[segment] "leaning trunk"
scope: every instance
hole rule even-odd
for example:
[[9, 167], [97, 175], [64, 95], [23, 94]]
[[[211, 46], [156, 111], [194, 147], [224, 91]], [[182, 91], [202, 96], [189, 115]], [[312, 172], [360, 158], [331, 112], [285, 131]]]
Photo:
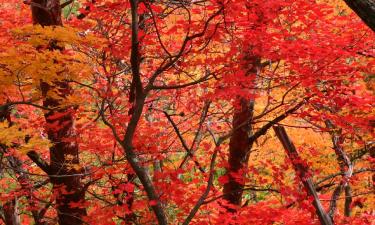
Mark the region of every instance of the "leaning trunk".
[[288, 156], [292, 163], [294, 169], [301, 182], [305, 188], [307, 192], [308, 196], [313, 197], [313, 205], [316, 210], [317, 215], [321, 224], [324, 225], [331, 225], [333, 224], [330, 217], [325, 211], [321, 203], [316, 190], [313, 183], [312, 179], [309, 174], [308, 168], [305, 164], [301, 163], [302, 160], [294, 145], [288, 136], [284, 127], [282, 126], [273, 126], [274, 130], [278, 138], [282, 144]]

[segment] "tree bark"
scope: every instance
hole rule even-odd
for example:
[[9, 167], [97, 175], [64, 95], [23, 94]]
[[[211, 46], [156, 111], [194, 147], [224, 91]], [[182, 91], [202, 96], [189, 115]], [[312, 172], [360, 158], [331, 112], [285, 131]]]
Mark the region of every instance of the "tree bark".
[[[228, 162], [229, 166], [227, 169], [227, 174], [229, 178], [228, 182], [224, 184], [224, 188], [223, 192], [225, 200], [234, 205], [241, 205], [241, 202], [244, 185], [245, 184], [243, 180], [238, 178], [245, 176], [242, 174], [247, 167], [248, 162], [251, 148], [253, 143], [250, 140], [251, 131], [252, 131], [251, 123], [253, 115], [254, 101], [244, 100], [246, 99], [241, 99], [241, 108], [236, 110], [233, 117], [233, 128], [235, 131], [230, 139], [229, 148], [229, 157]], [[236, 129], [239, 125], [242, 128]]]
[[140, 70], [141, 60], [141, 56], [139, 42], [139, 36], [138, 36], [140, 27], [138, 10], [139, 2], [138, 0], [129, 0], [131, 7], [131, 54], [130, 59], [132, 74], [132, 80], [130, 88], [130, 92], [129, 101], [133, 103], [132, 107], [129, 111], [131, 118], [126, 129], [124, 137], [122, 140], [119, 138], [113, 126], [109, 124], [103, 116], [101, 117], [106, 125], [110, 126], [117, 140], [121, 145], [127, 160], [142, 184], [149, 200], [157, 202], [151, 206], [157, 220], [160, 225], [168, 225], [167, 217], [163, 208], [162, 202], [160, 201], [159, 196], [146, 167], [145, 167], [139, 162], [139, 158], [134, 150], [133, 141], [134, 136], [138, 123], [141, 119], [142, 113], [147, 95], [147, 91], [143, 87]]
[[301, 159], [294, 145], [288, 136], [286, 132], [284, 127], [280, 126], [273, 126], [274, 130], [278, 138], [282, 144], [288, 156], [292, 162], [295, 171], [307, 191], [308, 195], [313, 197], [313, 205], [316, 210], [319, 220], [322, 225], [331, 225], [333, 224], [330, 218], [325, 211], [320, 201], [315, 188], [313, 182], [308, 173], [308, 169], [305, 165], [301, 163]]
[[[229, 155], [227, 173], [229, 180], [224, 186], [223, 192], [224, 198], [227, 202], [237, 206], [241, 205], [243, 190], [245, 184], [244, 177], [244, 171], [246, 170], [250, 153], [254, 140], [250, 139], [252, 132], [252, 128], [251, 124], [253, 116], [254, 104], [254, 99], [250, 100], [239, 97], [240, 108], [235, 109], [233, 117], [233, 134], [230, 139], [229, 148]], [[259, 69], [260, 57], [256, 56], [250, 56], [248, 60], [248, 72], [251, 74], [256, 76], [257, 70]]]
[[375, 0], [344, 0], [347, 5], [360, 17], [365, 24], [375, 32]]
[[20, 216], [18, 210], [17, 198], [15, 198], [11, 201], [9, 201], [4, 204], [2, 208], [2, 212], [3, 211], [5, 225], [21, 225], [20, 218]]
[[[83, 224], [82, 217], [86, 215], [86, 209], [71, 206], [70, 203], [84, 203], [85, 199], [85, 191], [81, 179], [80, 171], [75, 169], [79, 163], [79, 153], [78, 144], [74, 140], [76, 136], [74, 126], [74, 107], [61, 106], [61, 100], [57, 98], [49, 96], [48, 92], [53, 91], [57, 92], [60, 97], [64, 98], [72, 93], [72, 91], [67, 81], [57, 81], [52, 84], [41, 82], [41, 88], [44, 99], [43, 104], [44, 107], [54, 109], [45, 113], [46, 125], [46, 130], [49, 139], [53, 145], [50, 149], [50, 164], [48, 174], [53, 185], [54, 192], [56, 199], [56, 208], [58, 216], [58, 221], [60, 225], [78, 225]], [[62, 26], [60, 0], [32, 0], [31, 5], [32, 16], [34, 24], [38, 24], [44, 26]], [[53, 50], [59, 49], [52, 40], [48, 49]], [[58, 128], [53, 128], [57, 124]], [[57, 114], [62, 116], [55, 116]]]
[[345, 139], [340, 129], [339, 129], [333, 124], [331, 120], [326, 120], [325, 122], [326, 126], [330, 131], [333, 147], [335, 151], [340, 169], [340, 171], [343, 175], [342, 181], [340, 183], [335, 189], [331, 199], [329, 210], [329, 216], [333, 222], [337, 206], [337, 201], [342, 192], [345, 191], [345, 202], [344, 215], [349, 217], [351, 212], [350, 207], [351, 201], [352, 201], [350, 184], [349, 183], [349, 179], [351, 178], [353, 171], [353, 167], [352, 163], [350, 159], [346, 153], [343, 147], [344, 139]]

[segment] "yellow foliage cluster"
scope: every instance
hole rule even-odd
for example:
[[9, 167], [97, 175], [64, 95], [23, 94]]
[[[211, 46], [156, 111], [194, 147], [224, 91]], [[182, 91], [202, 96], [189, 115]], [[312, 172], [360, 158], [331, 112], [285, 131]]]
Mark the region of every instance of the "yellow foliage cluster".
[[[18, 125], [14, 125], [10, 126], [8, 122], [0, 122], [0, 143], [5, 145], [16, 149], [18, 154], [26, 154], [30, 151], [42, 148], [48, 148], [52, 145], [49, 140], [39, 135], [31, 135], [34, 131], [31, 129], [22, 129]], [[26, 136], [31, 137], [25, 142]]]
[[[101, 40], [91, 35], [83, 33], [76, 29], [69, 27], [49, 27], [33, 26], [29, 25], [12, 31], [19, 44], [16, 48], [10, 48], [6, 51], [0, 54], [0, 86], [4, 91], [14, 85], [18, 86], [23, 92], [31, 95], [33, 99], [38, 97], [34, 95], [39, 93], [40, 86], [40, 82], [52, 83], [57, 81], [68, 80], [80, 81], [86, 78], [93, 73], [89, 60], [87, 56], [91, 48], [99, 48], [103, 43]], [[51, 46], [57, 50], [50, 50]]]

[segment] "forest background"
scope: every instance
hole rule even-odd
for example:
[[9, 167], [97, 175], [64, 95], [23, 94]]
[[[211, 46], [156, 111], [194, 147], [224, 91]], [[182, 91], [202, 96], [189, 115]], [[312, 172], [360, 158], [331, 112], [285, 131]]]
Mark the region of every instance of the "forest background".
[[147, 0], [111, 1], [7, 0], [0, 0], [0, 217], [3, 224], [55, 224], [68, 225], [93, 224], [372, 224], [374, 220], [374, 194], [375, 60], [375, 1], [273, 0]]

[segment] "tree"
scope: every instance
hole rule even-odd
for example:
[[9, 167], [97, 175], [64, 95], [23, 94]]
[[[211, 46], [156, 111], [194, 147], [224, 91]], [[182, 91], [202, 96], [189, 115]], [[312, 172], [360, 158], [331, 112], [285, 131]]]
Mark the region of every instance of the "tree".
[[375, 14], [375, 2], [371, 0], [364, 1], [358, 2], [351, 0], [345, 0], [345, 2], [370, 28], [374, 31], [375, 31], [375, 23], [373, 15]]
[[[361, 224], [370, 223], [372, 217], [366, 212], [372, 199], [364, 200], [360, 196], [371, 194], [372, 187], [366, 178], [373, 171], [371, 156], [373, 130], [368, 121], [373, 120], [373, 93], [366, 89], [369, 74], [374, 73], [373, 50], [374, 34], [367, 31], [351, 14], [343, 15], [335, 11], [335, 6], [316, 1], [136, 1], [118, 1], [64, 2], [48, 0], [30, 2], [31, 11], [23, 5], [5, 11], [14, 12], [21, 9], [29, 19], [3, 14], [0, 63], [1, 95], [1, 117], [2, 174], [0, 187], [7, 195], [0, 198], [2, 205], [11, 205], [11, 211], [19, 211], [21, 223], [58, 224], [228, 224], [319, 223], [326, 214], [337, 223], [346, 222]], [[292, 154], [281, 153], [283, 148], [270, 128], [285, 126], [295, 146]], [[346, 198], [341, 200], [340, 194], [345, 189]], [[16, 24], [16, 29], [9, 29], [10, 24]], [[342, 217], [342, 204], [347, 218]], [[298, 158], [288, 157], [298, 152]], [[300, 169], [309, 167], [309, 172]], [[322, 204], [317, 207], [317, 198]]]
[[[82, 217], [86, 214], [86, 210], [81, 207], [71, 207], [72, 202], [84, 204], [85, 187], [81, 182], [81, 178], [82, 174], [79, 165], [78, 146], [75, 140], [74, 121], [74, 107], [64, 105], [63, 101], [70, 95], [71, 89], [67, 80], [62, 79], [57, 79], [51, 75], [50, 79], [37, 82], [40, 84], [41, 96], [43, 104], [39, 107], [44, 109], [44, 115], [46, 122], [45, 129], [51, 144], [49, 156], [51, 161], [48, 163], [35, 151], [32, 150], [27, 152], [28, 157], [46, 173], [50, 181], [53, 185], [54, 198], [56, 199], [56, 208], [58, 216], [58, 220], [60, 224], [82, 224]], [[31, 7], [33, 24], [44, 27], [49, 26], [62, 26], [60, 1], [32, 1], [28, 3]], [[46, 43], [40, 42], [36, 44], [34, 53], [38, 55], [52, 55], [52, 63], [46, 66], [52, 66], [59, 63], [58, 54], [56, 51], [63, 51], [64, 47], [58, 46], [58, 40], [51, 39]], [[43, 217], [45, 210], [33, 212], [35, 223], [39, 224], [43, 224], [41, 217]], [[19, 159], [15, 158], [12, 166], [15, 170], [20, 167]], [[32, 137], [26, 135], [25, 140], [26, 144], [30, 144], [29, 142]], [[20, 183], [22, 186], [24, 182], [21, 177]], [[46, 207], [50, 207], [51, 203], [47, 202]], [[64, 74], [64, 70], [55, 75]], [[27, 61], [25, 67], [31, 66]], [[33, 202], [29, 207], [35, 207]], [[31, 58], [31, 60], [38, 60], [38, 58]], [[25, 101], [24, 97], [21, 92], [23, 101]], [[23, 86], [22, 81], [18, 85]], [[10, 106], [5, 106], [5, 110]], [[17, 76], [23, 76], [18, 73]], [[48, 50], [48, 53], [43, 52]], [[8, 123], [11, 123], [8, 118]], [[15, 172], [20, 174], [20, 171]]]

